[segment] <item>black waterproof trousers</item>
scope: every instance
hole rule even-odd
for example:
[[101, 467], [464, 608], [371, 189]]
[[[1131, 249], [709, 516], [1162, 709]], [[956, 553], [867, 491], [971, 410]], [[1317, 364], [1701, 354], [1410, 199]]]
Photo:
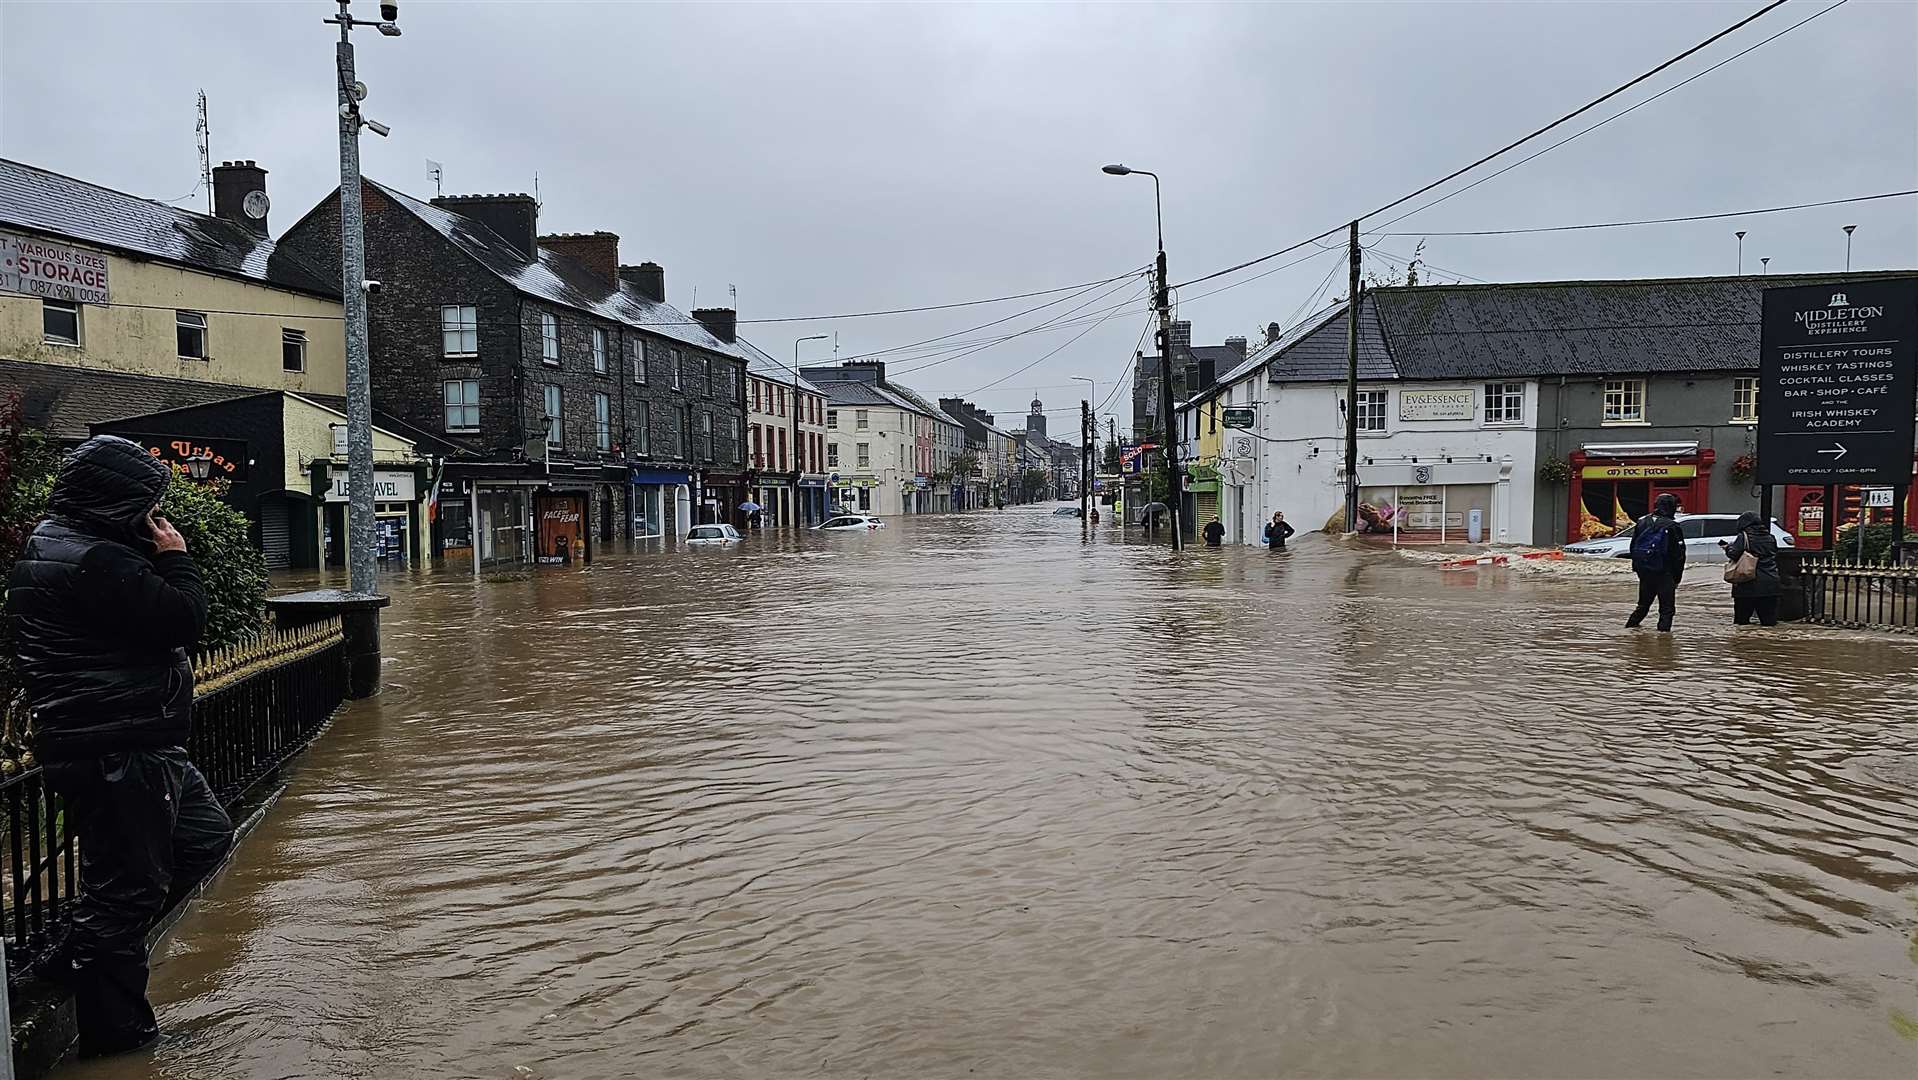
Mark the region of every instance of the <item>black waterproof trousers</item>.
[[148, 970], [145, 936], [158, 919], [218, 863], [232, 843], [233, 825], [183, 747], [118, 753], [43, 766], [49, 785], [64, 798], [67, 818], [80, 842], [80, 895], [67, 939], [60, 945], [45, 972], [74, 993], [81, 1055], [97, 1055], [135, 1048], [151, 1040], [157, 1032], [154, 1014], [146, 997]]
[[1657, 629], [1668, 632], [1672, 629], [1675, 611], [1675, 591], [1677, 582], [1672, 576], [1664, 574], [1640, 574], [1637, 604], [1626, 625], [1630, 628], [1636, 628], [1644, 621], [1655, 599], [1659, 609]]
[[1779, 595], [1757, 597], [1733, 597], [1735, 624], [1747, 626], [1755, 614], [1762, 626], [1775, 626], [1778, 620]]

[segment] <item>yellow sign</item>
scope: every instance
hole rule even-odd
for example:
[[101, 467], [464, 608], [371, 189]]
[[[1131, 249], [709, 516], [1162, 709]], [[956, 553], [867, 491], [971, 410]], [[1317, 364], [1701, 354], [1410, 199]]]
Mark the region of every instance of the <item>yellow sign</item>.
[[1661, 465], [1632, 464], [1628, 465], [1587, 465], [1582, 468], [1581, 475], [1584, 479], [1630, 480], [1649, 479], [1688, 479], [1696, 477], [1698, 468], [1694, 465]]

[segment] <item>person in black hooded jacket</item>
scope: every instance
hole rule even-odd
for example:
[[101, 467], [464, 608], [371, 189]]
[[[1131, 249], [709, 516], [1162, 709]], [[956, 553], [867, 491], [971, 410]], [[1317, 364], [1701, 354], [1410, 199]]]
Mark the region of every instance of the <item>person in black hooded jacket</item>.
[[66, 821], [79, 839], [81, 892], [68, 932], [42, 970], [74, 993], [81, 1054], [95, 1056], [140, 1048], [158, 1036], [148, 1000], [145, 934], [170, 905], [214, 867], [231, 845], [232, 825], [185, 750], [194, 688], [188, 652], [206, 628], [207, 604], [200, 577], [178, 531], [155, 511], [172, 477], [171, 469], [128, 440], [99, 435], [66, 457], [56, 475], [46, 518], [33, 531], [10, 575], [6, 607], [31, 716], [32, 746], [49, 785], [66, 801]]

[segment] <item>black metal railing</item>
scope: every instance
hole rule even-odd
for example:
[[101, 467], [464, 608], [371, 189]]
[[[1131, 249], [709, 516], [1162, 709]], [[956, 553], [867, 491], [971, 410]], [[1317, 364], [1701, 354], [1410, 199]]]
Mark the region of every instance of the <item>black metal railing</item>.
[[1807, 559], [1800, 570], [1805, 592], [1805, 621], [1824, 625], [1918, 632], [1918, 567], [1848, 563], [1830, 559]]
[[[224, 806], [232, 809], [313, 740], [345, 698], [347, 686], [341, 625], [337, 617], [290, 630], [268, 633], [240, 646], [202, 654], [194, 659], [195, 691], [189, 753]], [[5, 732], [0, 735], [0, 807], [6, 836], [0, 842], [0, 879], [6, 891], [0, 898], [0, 931], [5, 933], [9, 979], [28, 969], [58, 937], [78, 892], [78, 846], [85, 841], [67, 829], [60, 798], [50, 790], [27, 748], [32, 734], [23, 703], [16, 701], [6, 712]]]

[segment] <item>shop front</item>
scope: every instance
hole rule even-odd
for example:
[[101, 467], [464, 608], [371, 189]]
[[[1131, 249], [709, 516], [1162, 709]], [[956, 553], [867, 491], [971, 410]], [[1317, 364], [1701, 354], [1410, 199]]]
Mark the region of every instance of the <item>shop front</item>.
[[745, 528], [745, 513], [738, 508], [747, 500], [748, 489], [744, 472], [708, 469], [701, 475], [699, 523], [732, 523], [738, 528]]
[[799, 479], [797, 492], [798, 520], [799, 527], [810, 527], [823, 523], [827, 516], [828, 490], [828, 477], [824, 474], [802, 474]]
[[845, 477], [835, 475], [832, 480], [832, 496], [838, 505], [850, 511], [865, 513], [875, 512], [875, 503], [879, 481], [871, 477]]
[[1610, 535], [1649, 513], [1658, 496], [1669, 493], [1676, 496], [1683, 512], [1710, 513], [1710, 474], [1715, 458], [1714, 450], [1692, 443], [1589, 444], [1570, 455], [1570, 496], [1568, 500], [1568, 535], [1579, 540]]
[[1514, 542], [1510, 458], [1488, 461], [1482, 458], [1470, 461], [1412, 462], [1366, 466], [1360, 470], [1359, 533], [1370, 538], [1398, 544], [1481, 544]]
[[1221, 476], [1217, 464], [1210, 462], [1196, 462], [1185, 467], [1185, 494], [1182, 508], [1187, 531], [1195, 535], [1202, 532], [1206, 524], [1220, 516]]
[[680, 530], [677, 523], [684, 520], [685, 511], [680, 508], [688, 502], [693, 476], [689, 471], [641, 467], [634, 467], [630, 478], [631, 496], [632, 536], [637, 539], [651, 539], [677, 534]]
[[[376, 556], [381, 564], [396, 567], [419, 564], [430, 552], [419, 493], [421, 486], [419, 470], [410, 468], [376, 468], [374, 475]], [[329, 566], [345, 566], [347, 561], [345, 546], [348, 537], [350, 493], [349, 474], [344, 464], [320, 463], [322, 467], [314, 470], [316, 487], [323, 484], [319, 543]]]
[[542, 565], [584, 565], [590, 561], [592, 535], [588, 515], [590, 492], [576, 491], [537, 491], [533, 497], [533, 510], [536, 524], [535, 561]]

